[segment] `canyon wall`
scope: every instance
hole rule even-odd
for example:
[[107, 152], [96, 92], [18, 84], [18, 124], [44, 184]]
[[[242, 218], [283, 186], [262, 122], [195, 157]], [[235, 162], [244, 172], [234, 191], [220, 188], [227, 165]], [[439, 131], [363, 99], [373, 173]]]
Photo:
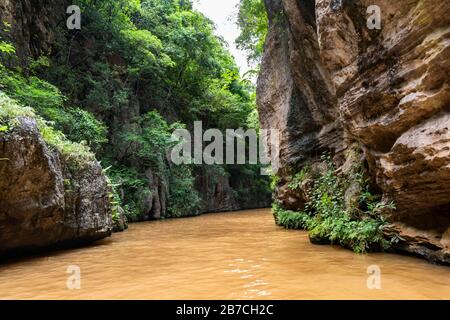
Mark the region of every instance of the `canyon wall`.
[[[70, 171], [59, 153], [51, 150], [41, 137], [35, 123], [30, 119], [26, 120], [12, 132], [0, 133], [0, 158], [8, 159], [0, 163], [0, 251], [30, 250], [63, 244], [69, 244], [94, 240], [110, 235], [112, 229], [110, 201], [107, 199], [111, 191], [101, 167], [97, 161], [88, 164], [86, 170]], [[54, 58], [67, 53], [61, 50], [61, 43], [68, 39], [70, 43], [65, 60], [70, 72], [89, 74], [99, 60], [106, 61], [112, 66], [127, 67], [125, 59], [114, 52], [102, 52], [95, 43], [96, 36], [82, 30], [68, 31], [66, 27], [66, 10], [71, 2], [66, 0], [0, 0], [0, 39], [12, 43], [15, 48], [15, 57], [2, 59], [2, 63], [10, 69], [28, 70], [29, 62], [42, 56], [49, 57], [50, 63], [56, 64]], [[139, 129], [135, 119], [149, 111], [150, 105], [155, 107], [169, 122], [179, 120], [172, 114], [167, 113], [168, 106], [154, 103], [152, 99], [154, 93], [142, 84], [138, 88], [130, 88], [138, 93], [124, 104], [111, 117], [98, 108], [81, 104], [83, 96], [70, 96], [70, 104], [85, 109], [109, 125], [107, 153], [113, 148], [119, 149], [117, 159], [133, 167], [139, 146], [135, 145], [119, 146], [123, 131]], [[196, 187], [202, 200], [200, 212], [226, 211], [269, 206], [271, 201], [270, 192], [256, 194], [241, 200], [235, 196], [237, 188], [251, 187], [251, 180], [236, 184], [239, 178], [219, 174], [206, 168], [200, 168], [195, 171]], [[145, 173], [147, 193], [143, 202], [143, 208], [136, 220], [158, 219], [166, 215], [168, 203], [168, 181], [149, 167]], [[111, 81], [119, 82], [123, 89], [132, 86], [119, 76]], [[126, 224], [120, 210], [121, 229]]]
[[46, 143], [43, 139], [35, 119], [24, 117], [18, 119], [19, 123], [6, 133], [0, 133], [0, 255], [32, 251], [50, 247], [82, 244], [109, 236], [112, 231], [112, 225], [111, 206], [109, 196], [111, 191], [100, 165], [95, 159], [84, 161], [82, 165], [72, 165], [71, 161]]
[[[390, 223], [384, 229], [387, 236], [396, 236], [400, 241], [395, 245], [396, 249], [425, 257], [433, 261], [450, 263], [450, 90], [449, 86], [450, 62], [450, 3], [446, 1], [422, 0], [385, 1], [307, 0], [265, 0], [270, 24], [258, 85], [258, 105], [262, 128], [280, 129], [281, 137], [280, 149], [281, 179], [276, 191], [277, 200], [288, 209], [301, 209], [305, 200], [287, 187], [291, 175], [301, 169], [305, 164], [317, 161], [323, 152], [331, 152], [340, 172], [345, 169], [345, 164], [350, 161], [362, 163], [369, 171], [372, 188], [382, 195], [384, 202], [394, 201], [397, 209], [384, 213]], [[369, 29], [366, 22], [370, 15], [366, 10], [372, 4], [381, 8], [381, 29]], [[356, 146], [362, 153], [349, 161], [348, 151]]]

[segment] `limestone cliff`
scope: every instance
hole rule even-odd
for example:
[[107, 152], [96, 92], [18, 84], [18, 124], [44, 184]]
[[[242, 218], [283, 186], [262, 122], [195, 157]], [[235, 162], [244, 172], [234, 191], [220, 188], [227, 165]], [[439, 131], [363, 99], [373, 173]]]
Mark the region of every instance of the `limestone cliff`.
[[[342, 166], [346, 161], [344, 152], [356, 143], [363, 151], [361, 157], [355, 160], [367, 166], [374, 188], [383, 195], [383, 201], [395, 201], [397, 210], [385, 213], [391, 225], [384, 229], [387, 235], [398, 235], [402, 240], [396, 245], [398, 249], [422, 256], [434, 261], [450, 263], [450, 92], [448, 76], [450, 72], [450, 4], [446, 1], [422, 0], [405, 1], [287, 0], [265, 0], [270, 23], [258, 86], [258, 105], [262, 127], [279, 129], [282, 136], [280, 150], [282, 179], [277, 189], [278, 200], [285, 206], [301, 208], [304, 199], [286, 189], [289, 175], [299, 169], [307, 162], [314, 162], [323, 151], [331, 151], [337, 164]], [[367, 7], [377, 4], [381, 10], [381, 29], [370, 30], [367, 26]]]

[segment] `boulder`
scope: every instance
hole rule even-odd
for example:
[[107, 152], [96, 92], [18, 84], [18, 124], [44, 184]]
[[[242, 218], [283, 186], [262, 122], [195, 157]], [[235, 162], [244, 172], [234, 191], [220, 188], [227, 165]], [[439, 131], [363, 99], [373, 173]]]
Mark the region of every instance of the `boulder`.
[[109, 196], [110, 190], [100, 164], [94, 160], [85, 163], [81, 166], [75, 166], [65, 160], [59, 152], [51, 149], [43, 139], [38, 129], [36, 121], [30, 118], [19, 118], [19, 124], [10, 131], [0, 135], [0, 206], [0, 253], [27, 251], [33, 251], [54, 246], [74, 245], [100, 239], [109, 236], [112, 230], [111, 211]]

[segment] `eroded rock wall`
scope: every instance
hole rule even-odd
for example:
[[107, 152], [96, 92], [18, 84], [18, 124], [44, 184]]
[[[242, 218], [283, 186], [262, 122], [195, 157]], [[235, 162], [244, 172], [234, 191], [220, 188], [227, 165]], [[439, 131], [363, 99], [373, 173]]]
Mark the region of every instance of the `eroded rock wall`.
[[24, 251], [30, 251], [55, 246], [80, 244], [100, 239], [109, 236], [112, 230], [111, 207], [109, 197], [110, 190], [100, 165], [97, 161], [93, 160], [76, 167], [64, 160], [60, 153], [50, 148], [42, 138], [35, 120], [30, 118], [19, 118], [20, 124], [9, 132], [0, 135], [0, 214], [0, 254]]
[[[270, 20], [270, 27], [258, 85], [258, 103], [262, 128], [278, 128], [282, 133], [281, 152], [281, 176], [286, 177], [303, 166], [306, 161], [314, 161], [322, 151], [331, 151], [337, 164], [343, 165], [347, 148], [356, 143], [363, 151], [362, 162], [366, 164], [374, 185], [383, 195], [383, 201], [394, 201], [397, 209], [387, 214], [391, 224], [385, 233], [400, 235], [403, 240], [397, 245], [399, 249], [442, 262], [450, 263], [450, 132], [450, 90], [449, 86], [450, 62], [450, 3], [446, 1], [422, 0], [383, 1], [305, 0], [265, 0]], [[367, 7], [377, 4], [381, 10], [381, 30], [367, 28]], [[281, 202], [285, 204], [301, 203], [297, 196], [283, 187], [283, 178], [278, 193]]]
[[65, 10], [71, 1], [66, 0], [0, 0], [0, 20], [2, 28], [0, 28], [0, 36], [14, 43], [19, 61], [21, 65], [27, 64], [30, 57], [37, 57], [43, 54], [48, 54], [51, 50], [57, 36], [58, 26], [65, 24], [66, 14]]

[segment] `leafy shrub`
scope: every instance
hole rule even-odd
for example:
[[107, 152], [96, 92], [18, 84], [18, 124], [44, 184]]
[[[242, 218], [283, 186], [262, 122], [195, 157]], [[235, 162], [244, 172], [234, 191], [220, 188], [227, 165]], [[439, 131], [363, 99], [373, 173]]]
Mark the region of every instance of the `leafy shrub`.
[[[389, 248], [389, 242], [384, 238], [381, 227], [386, 223], [382, 216], [375, 214], [384, 209], [395, 209], [394, 203], [384, 204], [378, 201], [378, 197], [371, 195], [368, 189], [368, 185], [364, 185], [360, 201], [361, 208], [366, 208], [365, 212], [355, 219], [348, 211], [353, 209], [345, 207], [344, 194], [349, 182], [346, 178], [340, 177], [335, 174], [335, 168], [329, 156], [324, 156], [323, 161], [327, 163], [327, 169], [315, 182], [309, 196], [311, 200], [307, 203], [303, 212], [295, 212], [282, 209], [277, 203], [272, 207], [278, 224], [290, 229], [307, 229], [312, 237], [319, 237], [352, 249], [359, 254], [374, 249], [385, 249]], [[359, 174], [360, 182], [368, 182], [362, 180], [362, 174]], [[298, 178], [302, 177], [307, 173], [301, 173]]]
[[117, 184], [114, 184], [108, 174], [108, 170], [111, 168], [109, 167], [102, 170], [106, 178], [107, 183], [110, 189], [111, 190], [109, 194], [108, 194], [111, 206], [111, 210], [112, 220], [114, 224], [118, 224], [120, 221], [120, 209], [122, 205], [122, 202], [118, 192], [117, 187], [121, 185]]
[[268, 19], [265, 6], [263, 0], [240, 0], [239, 6], [238, 21], [241, 31], [240, 36], [236, 39], [236, 43], [240, 49], [246, 50], [249, 54], [249, 60], [257, 61], [261, 58], [263, 51], [266, 36], [268, 29]]
[[286, 228], [287, 229], [298, 229], [302, 230], [307, 228], [307, 225], [311, 218], [304, 212], [299, 212], [287, 210], [282, 209], [278, 204], [273, 204], [273, 211], [276, 212], [276, 220], [277, 224]]
[[305, 165], [302, 169], [301, 171], [294, 175], [291, 181], [288, 186], [291, 190], [294, 190], [299, 189], [303, 182], [308, 177], [309, 169], [310, 171], [309, 165]]
[[190, 168], [186, 165], [181, 165], [177, 166], [173, 166], [171, 169], [169, 188], [168, 211], [167, 217], [179, 217], [191, 215], [197, 215], [199, 212], [200, 202], [200, 198], [194, 187], [194, 179]]
[[275, 174], [271, 174], [270, 177], [270, 188], [273, 192], [275, 190], [280, 181], [280, 177], [279, 176]]
[[[12, 44], [8, 41], [3, 40], [3, 38], [1, 34], [0, 35], [0, 64], [9, 61], [13, 58], [15, 58], [16, 49], [15, 48], [13, 44]], [[11, 25], [5, 22], [0, 21], [0, 32], [2, 31], [5, 33], [9, 33]]]
[[48, 114], [50, 119], [54, 123], [56, 128], [64, 132], [68, 139], [76, 142], [85, 143], [94, 150], [99, 150], [108, 140], [107, 136], [108, 130], [105, 124], [97, 119], [90, 113], [79, 108], [72, 108], [67, 110], [61, 109], [53, 109], [53, 114]]
[[180, 127], [179, 123], [176, 123], [170, 127], [157, 111], [151, 111], [138, 119], [139, 129], [131, 132], [125, 132], [123, 136], [125, 141], [129, 143], [135, 143], [139, 146], [137, 154], [143, 165], [149, 166], [161, 173], [164, 168], [165, 155], [176, 143], [172, 140], [171, 131], [175, 128]]
[[108, 168], [108, 176], [114, 189], [114, 197], [116, 201], [120, 202], [126, 216], [129, 221], [134, 221], [138, 220], [144, 211], [143, 203], [142, 202], [147, 192], [149, 192], [148, 187], [148, 183], [143, 175], [140, 175], [138, 171], [134, 168], [114, 164]]
[[[152, 168], [153, 172], [160, 178], [160, 182], [164, 184], [168, 191], [169, 196], [166, 217], [178, 217], [198, 214], [200, 202], [200, 197], [194, 187], [194, 180], [191, 169], [187, 165], [173, 166], [169, 166], [166, 156], [171, 149], [177, 142], [172, 139], [172, 130], [183, 127], [180, 123], [168, 124], [157, 111], [151, 111], [141, 117], [137, 122], [140, 126], [135, 131], [123, 133], [124, 143], [137, 144], [136, 155], [142, 168]], [[126, 200], [128, 214], [132, 217], [138, 216], [143, 212], [142, 201], [146, 196], [149, 191], [149, 182], [142, 171], [123, 168], [117, 172], [117, 176], [125, 189], [133, 195]]]
[[9, 70], [0, 64], [0, 88], [4, 90], [10, 97], [16, 100], [22, 105], [32, 107], [34, 111], [44, 119], [50, 122], [53, 127], [63, 132], [67, 138], [75, 142], [83, 143], [97, 150], [102, 145], [108, 141], [106, 137], [107, 133], [107, 129], [105, 125], [88, 112], [78, 108], [65, 108], [64, 105], [66, 99], [56, 87], [45, 81], [33, 76], [28, 78], [23, 77], [20, 73]]
[[37, 115], [32, 108], [19, 105], [16, 101], [10, 98], [4, 93], [0, 91], [0, 126], [4, 128], [4, 131], [10, 130], [19, 124], [18, 118], [23, 117], [28, 117], [36, 119], [39, 130], [45, 142], [50, 146], [58, 150], [69, 165], [73, 165], [81, 168], [86, 162], [95, 160], [94, 155], [86, 145], [72, 142], [65, 137], [63, 133], [51, 127], [49, 123]]
[[15, 47], [11, 44], [7, 42], [3, 41], [0, 41], [0, 53], [1, 53], [6, 55], [15, 53]]

